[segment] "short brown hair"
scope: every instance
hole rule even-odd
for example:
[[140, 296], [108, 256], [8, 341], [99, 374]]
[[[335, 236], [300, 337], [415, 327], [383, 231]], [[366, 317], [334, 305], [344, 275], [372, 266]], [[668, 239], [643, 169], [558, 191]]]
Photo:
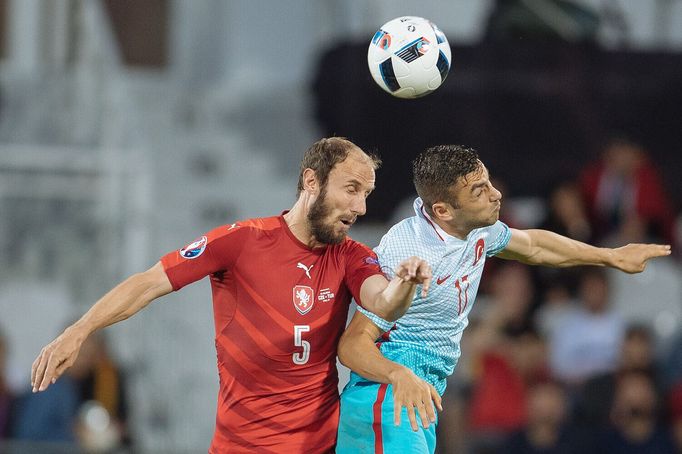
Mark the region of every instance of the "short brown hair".
[[322, 138], [310, 146], [306, 151], [301, 162], [297, 193], [297, 197], [303, 190], [303, 174], [306, 168], [313, 169], [319, 181], [321, 187], [325, 187], [331, 171], [335, 165], [345, 160], [352, 149], [356, 148], [365, 154], [370, 159], [375, 170], [379, 168], [381, 164], [381, 160], [376, 154], [365, 152], [352, 142], [344, 137], [332, 137], [328, 138]]

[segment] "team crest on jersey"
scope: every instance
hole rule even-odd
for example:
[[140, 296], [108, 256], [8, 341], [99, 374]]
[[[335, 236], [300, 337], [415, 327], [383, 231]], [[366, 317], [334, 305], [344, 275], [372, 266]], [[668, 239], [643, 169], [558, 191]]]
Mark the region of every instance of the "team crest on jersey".
[[475, 246], [475, 258], [473, 264], [474, 267], [482, 256], [485, 250], [485, 242], [483, 238], [480, 238], [477, 242]]
[[305, 315], [307, 313], [312, 309], [314, 301], [314, 292], [312, 288], [307, 286], [297, 285], [293, 289], [293, 304], [296, 309], [301, 315]]
[[207, 236], [203, 236], [182, 248], [179, 252], [181, 256], [187, 259], [193, 259], [199, 257], [204, 251], [207, 245]]

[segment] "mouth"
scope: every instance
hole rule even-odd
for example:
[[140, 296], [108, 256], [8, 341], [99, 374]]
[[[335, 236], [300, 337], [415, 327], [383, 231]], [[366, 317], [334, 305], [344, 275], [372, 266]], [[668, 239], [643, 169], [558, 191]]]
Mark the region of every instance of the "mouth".
[[356, 218], [352, 217], [343, 217], [339, 219], [342, 224], [349, 228], [355, 223]]

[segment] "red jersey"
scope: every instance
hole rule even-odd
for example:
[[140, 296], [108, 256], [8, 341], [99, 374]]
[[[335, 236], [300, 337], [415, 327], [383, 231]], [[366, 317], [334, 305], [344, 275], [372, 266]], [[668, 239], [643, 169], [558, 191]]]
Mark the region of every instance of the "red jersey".
[[336, 352], [338, 341], [344, 329], [351, 297], [360, 303], [360, 288], [365, 279], [381, 272], [375, 254], [366, 246], [347, 238], [341, 244], [312, 249], [298, 240], [289, 229], [282, 216], [248, 220], [217, 228], [180, 250], [165, 255], [161, 261], [175, 291], [208, 275], [212, 287], [218, 369], [220, 380], [215, 434], [210, 449], [211, 454], [243, 452], [276, 453], [319, 453], [332, 451], [336, 441], [339, 409]]

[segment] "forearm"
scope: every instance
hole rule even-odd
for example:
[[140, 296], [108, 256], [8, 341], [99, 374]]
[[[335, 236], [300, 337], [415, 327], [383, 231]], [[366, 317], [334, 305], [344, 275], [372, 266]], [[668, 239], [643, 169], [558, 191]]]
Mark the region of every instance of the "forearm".
[[355, 335], [351, 334], [347, 331], [342, 337], [338, 349], [338, 356], [341, 363], [359, 375], [369, 380], [379, 383], [392, 383], [392, 378], [397, 374], [403, 371], [405, 367], [385, 358], [375, 344], [373, 339], [366, 335]]
[[526, 230], [531, 239], [531, 250], [527, 257], [522, 258], [523, 262], [535, 265], [540, 265], [558, 267], [567, 267], [579, 265], [613, 266], [613, 249], [601, 248], [568, 238], [550, 231], [542, 230]]
[[115, 287], [102, 297], [76, 322], [68, 330], [77, 332], [85, 337], [97, 330], [124, 320], [130, 317], [145, 307], [154, 299], [162, 294], [165, 290], [146, 279], [145, 273], [138, 273], [130, 277]]
[[417, 285], [414, 283], [406, 281], [400, 277], [396, 277], [391, 280], [386, 288], [380, 293], [373, 306], [370, 310], [375, 314], [385, 320], [392, 322], [403, 316], [409, 308], [414, 297]]

